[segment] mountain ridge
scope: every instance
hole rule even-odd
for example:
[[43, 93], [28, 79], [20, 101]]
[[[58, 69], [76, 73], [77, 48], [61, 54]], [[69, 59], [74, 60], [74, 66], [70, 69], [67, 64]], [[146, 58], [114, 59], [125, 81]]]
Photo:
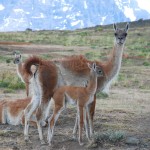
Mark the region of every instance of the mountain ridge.
[[0, 31], [23, 31], [29, 28], [33, 30], [42, 30], [47, 29], [49, 30], [54, 29], [65, 30], [63, 29], [71, 30], [89, 27], [100, 25], [110, 24], [115, 22], [119, 22], [132, 21], [134, 19], [138, 20], [142, 18], [145, 19], [150, 19], [150, 13], [140, 8], [136, 0], [110, 0], [109, 3], [106, 1], [101, 1], [97, 0], [93, 1], [85, 0], [81, 1], [77, 0], [73, 1], [69, 0], [52, 0], [51, 2], [47, 0], [35, 0], [30, 1], [20, 0], [8, 0], [2, 0], [1, 5], [3, 6], [0, 12]]

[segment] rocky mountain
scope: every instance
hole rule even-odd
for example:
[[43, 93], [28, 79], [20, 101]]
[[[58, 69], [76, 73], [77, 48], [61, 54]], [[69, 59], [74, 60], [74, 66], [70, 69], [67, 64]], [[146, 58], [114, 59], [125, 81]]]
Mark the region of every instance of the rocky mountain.
[[0, 31], [23, 31], [29, 28], [34, 30], [53, 29], [57, 29], [64, 30], [62, 29], [73, 30], [79, 28], [91, 27], [91, 26], [108, 24], [116, 22], [132, 21], [142, 19], [150, 19], [150, 12], [147, 11], [140, 8], [136, 0], [80, 0], [0, 0]]

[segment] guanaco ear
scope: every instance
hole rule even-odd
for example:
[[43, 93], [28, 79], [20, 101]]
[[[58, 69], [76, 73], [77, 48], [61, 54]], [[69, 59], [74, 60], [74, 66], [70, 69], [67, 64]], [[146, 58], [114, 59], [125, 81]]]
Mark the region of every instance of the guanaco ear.
[[17, 57], [17, 53], [15, 51], [14, 55], [16, 59]]
[[125, 29], [126, 32], [128, 32], [129, 27], [129, 23], [127, 23]]
[[115, 23], [113, 25], [114, 30], [116, 31], [117, 29], [117, 27]]
[[92, 65], [89, 63], [86, 64], [88, 65], [89, 69], [92, 69]]
[[93, 70], [96, 70], [96, 63], [94, 62], [92, 66]]

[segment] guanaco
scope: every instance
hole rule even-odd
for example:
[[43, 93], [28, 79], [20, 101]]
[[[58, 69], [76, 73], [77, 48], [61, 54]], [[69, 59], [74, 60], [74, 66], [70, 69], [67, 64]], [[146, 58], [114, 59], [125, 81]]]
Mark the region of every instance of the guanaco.
[[[96, 65], [100, 67], [101, 67], [104, 72], [105, 75], [97, 78], [97, 88], [96, 93], [101, 92], [99, 91], [103, 91], [108, 94], [109, 94], [109, 90], [111, 85], [118, 75], [121, 67], [122, 57], [124, 49], [124, 46], [126, 39], [129, 26], [129, 24], [127, 23], [125, 28], [123, 29], [118, 28], [115, 23], [113, 26], [114, 28], [114, 45], [110, 56], [108, 60], [103, 62], [101, 61], [96, 61]], [[83, 81], [85, 81], [89, 80], [90, 72], [90, 70], [88, 66], [87, 68], [87, 63], [93, 63], [93, 61], [86, 59], [84, 56], [80, 55], [75, 55], [73, 56], [69, 56], [65, 58], [54, 60], [54, 61], [59, 67], [61, 71], [63, 78], [66, 82], [67, 85], [80, 86], [82, 86]], [[96, 94], [94, 96], [94, 100], [91, 104], [90, 110], [90, 114], [93, 121], [95, 111], [96, 99]]]
[[10, 99], [5, 100], [1, 100], [0, 103], [0, 123], [5, 124], [15, 125], [24, 124], [24, 110], [30, 102], [31, 100], [31, 98], [23, 98], [25, 99], [21, 98], [23, 99], [8, 100]]
[[[86, 131], [86, 135], [88, 139], [89, 142], [90, 140], [88, 129], [87, 119], [88, 117], [89, 122], [90, 132], [91, 136], [90, 134], [91, 137], [93, 133], [91, 132], [93, 131], [92, 127], [92, 123], [91, 118], [89, 114], [89, 108], [91, 103], [93, 102], [95, 93], [97, 88], [97, 77], [103, 76], [104, 75], [102, 70], [101, 67], [97, 66], [96, 67], [96, 63], [93, 63], [92, 65], [88, 63], [88, 66], [90, 70], [90, 78], [88, 83], [87, 86], [83, 87], [67, 86], [62, 86], [56, 89], [53, 96], [54, 104], [54, 108], [53, 113], [50, 119], [49, 120], [48, 135], [47, 140], [48, 138], [48, 143], [51, 145], [54, 129], [55, 124], [58, 118], [60, 113], [65, 109], [67, 103], [69, 103], [77, 106], [77, 113], [75, 126], [76, 125], [78, 124], [79, 132], [79, 138], [78, 140], [80, 145], [83, 145], [82, 140], [82, 133], [83, 123], [84, 121]], [[74, 134], [76, 134], [76, 131], [74, 131]]]
[[30, 76], [26, 74], [25, 75], [25, 70], [24, 65], [22, 61], [22, 57], [21, 54], [16, 54], [18, 53], [14, 52], [14, 60], [13, 61], [15, 65], [16, 63], [17, 68], [17, 72], [18, 76], [21, 80], [24, 84], [25, 82], [26, 90], [26, 95], [29, 96], [29, 82]]

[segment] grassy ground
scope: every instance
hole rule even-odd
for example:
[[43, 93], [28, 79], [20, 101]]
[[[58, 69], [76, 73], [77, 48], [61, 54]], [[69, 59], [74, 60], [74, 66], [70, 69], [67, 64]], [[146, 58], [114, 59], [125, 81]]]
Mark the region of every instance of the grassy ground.
[[[150, 126], [149, 128], [150, 120], [149, 118], [150, 112], [149, 108], [150, 104], [150, 48], [150, 42], [149, 38], [150, 32], [150, 27], [137, 28], [131, 27], [129, 31], [125, 47], [121, 70], [119, 74], [118, 80], [111, 88], [109, 96], [101, 93], [97, 94], [96, 112], [94, 121], [96, 145], [92, 146], [94, 147], [99, 146], [95, 149], [113, 149], [117, 150], [124, 149], [122, 150], [131, 149], [139, 149], [148, 150], [150, 147]], [[36, 54], [46, 59], [56, 58], [68, 55], [79, 54], [85, 55], [88, 59], [95, 60], [106, 60], [113, 46], [113, 29], [106, 29], [102, 27], [72, 31], [34, 31], [0, 33], [0, 66], [1, 70], [0, 75], [0, 100], [5, 99], [11, 99], [25, 97], [25, 93], [24, 86], [18, 78], [16, 72], [16, 66], [12, 63], [13, 55], [13, 51], [17, 51], [21, 52], [23, 56], [23, 60], [27, 58], [31, 54]], [[31, 128], [30, 135], [32, 143], [27, 145], [23, 142], [23, 128], [19, 126], [17, 127], [6, 125], [0, 125], [0, 139], [1, 143], [0, 149], [43, 149], [49, 149], [48, 146], [41, 146], [39, 143], [38, 134], [36, 128]], [[68, 108], [67, 113], [65, 113], [61, 116], [56, 128], [54, 139], [54, 147], [51, 149], [71, 149], [87, 149], [82, 147], [78, 146], [77, 142], [70, 140], [74, 123], [75, 109]], [[125, 144], [126, 138], [132, 136], [140, 140], [138, 144], [131, 145]], [[44, 138], [47, 134], [47, 127], [44, 131]]]

